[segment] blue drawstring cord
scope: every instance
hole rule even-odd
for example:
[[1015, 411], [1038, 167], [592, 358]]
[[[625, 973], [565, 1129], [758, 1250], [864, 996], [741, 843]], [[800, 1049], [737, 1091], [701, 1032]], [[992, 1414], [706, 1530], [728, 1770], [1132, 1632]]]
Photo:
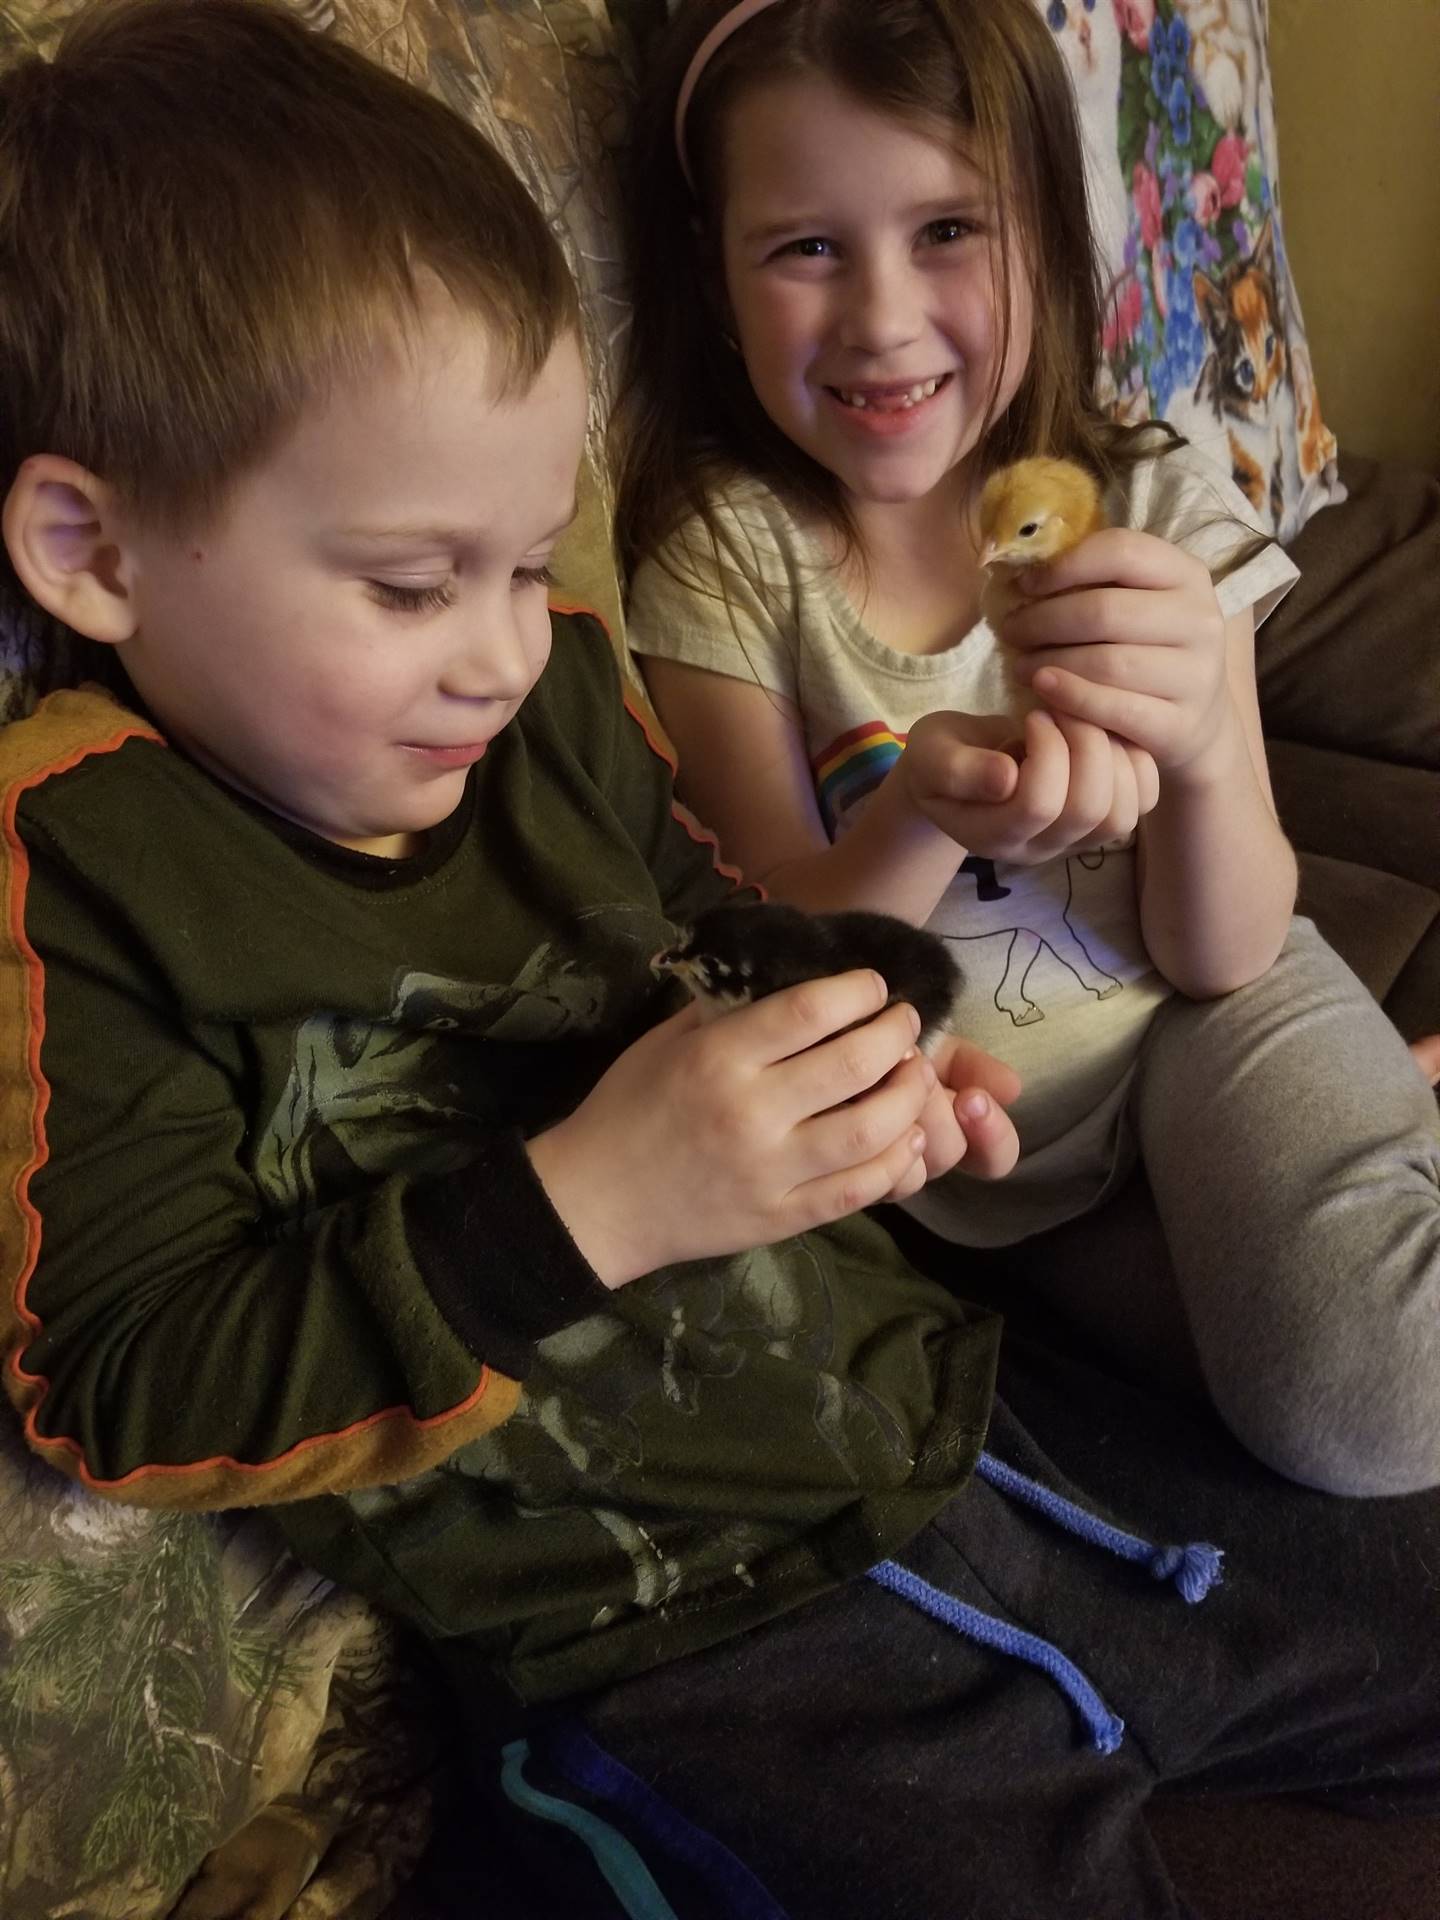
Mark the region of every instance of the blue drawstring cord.
[[696, 1873], [729, 1920], [787, 1920], [786, 1912], [744, 1861], [714, 1835], [694, 1823], [616, 1757], [600, 1746], [577, 1719], [552, 1724], [532, 1737], [536, 1752], [569, 1782], [624, 1814], [641, 1834], [671, 1858]]
[[679, 1920], [658, 1886], [637, 1851], [623, 1835], [594, 1813], [536, 1789], [525, 1776], [524, 1763], [530, 1756], [530, 1746], [524, 1739], [513, 1741], [502, 1749], [501, 1785], [508, 1799], [521, 1810], [572, 1832], [586, 1845], [629, 1920]]
[[886, 1560], [868, 1569], [869, 1578], [959, 1633], [997, 1651], [1023, 1660], [1045, 1672], [1069, 1699], [1087, 1726], [1096, 1750], [1104, 1754], [1115, 1752], [1124, 1737], [1124, 1721], [1112, 1712], [1082, 1672], [1052, 1644], [1011, 1624], [995, 1619], [916, 1576], [897, 1562]]
[[[1048, 1641], [1006, 1622], [999, 1621], [929, 1583], [895, 1561], [886, 1560], [868, 1569], [869, 1578], [968, 1639], [1029, 1663], [1048, 1675], [1068, 1698], [1087, 1727], [1097, 1752], [1114, 1753], [1123, 1739], [1124, 1721], [1109, 1708], [1081, 1670]], [[1187, 1604], [1202, 1600], [1220, 1579], [1224, 1554], [1210, 1543], [1198, 1542], [1185, 1546], [1158, 1546], [1112, 1526], [986, 1452], [976, 1461], [976, 1474], [1005, 1495], [1031, 1507], [1074, 1536], [1145, 1568], [1158, 1581], [1172, 1581]]]
[[1144, 1566], [1157, 1581], [1172, 1580], [1184, 1600], [1191, 1605], [1202, 1600], [1222, 1576], [1223, 1551], [1204, 1541], [1184, 1546], [1158, 1546], [1114, 1527], [984, 1451], [977, 1460], [976, 1473], [1002, 1493], [1035, 1509], [1073, 1535], [1131, 1562]]

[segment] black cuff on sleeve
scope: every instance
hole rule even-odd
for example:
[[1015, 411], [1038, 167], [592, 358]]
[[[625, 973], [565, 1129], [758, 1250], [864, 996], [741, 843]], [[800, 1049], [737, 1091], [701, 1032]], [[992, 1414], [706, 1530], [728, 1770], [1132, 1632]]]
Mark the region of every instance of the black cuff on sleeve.
[[434, 1302], [476, 1358], [517, 1380], [527, 1375], [536, 1341], [602, 1308], [611, 1297], [574, 1244], [531, 1164], [520, 1132], [490, 1136], [466, 1167], [413, 1187], [404, 1202], [410, 1247]]

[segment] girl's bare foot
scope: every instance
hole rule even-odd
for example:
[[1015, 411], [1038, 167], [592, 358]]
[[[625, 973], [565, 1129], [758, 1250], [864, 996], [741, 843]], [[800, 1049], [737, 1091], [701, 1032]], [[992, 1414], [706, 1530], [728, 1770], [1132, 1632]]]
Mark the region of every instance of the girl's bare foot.
[[1421, 1071], [1431, 1086], [1440, 1085], [1440, 1032], [1420, 1038], [1410, 1044], [1410, 1049]]

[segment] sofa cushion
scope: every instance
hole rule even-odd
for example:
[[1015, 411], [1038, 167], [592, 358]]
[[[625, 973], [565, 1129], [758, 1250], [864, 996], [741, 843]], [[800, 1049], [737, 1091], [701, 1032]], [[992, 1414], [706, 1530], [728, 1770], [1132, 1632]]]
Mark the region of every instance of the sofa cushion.
[[[1301, 853], [1299, 910], [1313, 919], [1322, 934], [1382, 1004], [1388, 1004], [1389, 995], [1416, 952], [1440, 927], [1440, 893], [1367, 865], [1323, 855]], [[1440, 1002], [1436, 1002], [1426, 1031], [1433, 1031]]]
[[[1260, 632], [1256, 656], [1264, 721], [1269, 735], [1440, 771], [1440, 480], [1417, 471], [1347, 456], [1340, 463], [1349, 498], [1314, 518], [1289, 548], [1302, 577]], [[1440, 834], [1440, 804], [1432, 797], [1427, 816], [1432, 835]]]

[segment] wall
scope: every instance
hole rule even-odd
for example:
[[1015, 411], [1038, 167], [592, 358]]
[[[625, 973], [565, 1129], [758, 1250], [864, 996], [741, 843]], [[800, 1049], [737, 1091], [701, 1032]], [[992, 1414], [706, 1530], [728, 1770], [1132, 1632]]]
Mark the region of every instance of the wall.
[[1286, 241], [1306, 323], [1323, 414], [1348, 451], [1404, 460], [1440, 473], [1440, 0], [1270, 0], [1271, 49], [1277, 116], [1282, 210]]

